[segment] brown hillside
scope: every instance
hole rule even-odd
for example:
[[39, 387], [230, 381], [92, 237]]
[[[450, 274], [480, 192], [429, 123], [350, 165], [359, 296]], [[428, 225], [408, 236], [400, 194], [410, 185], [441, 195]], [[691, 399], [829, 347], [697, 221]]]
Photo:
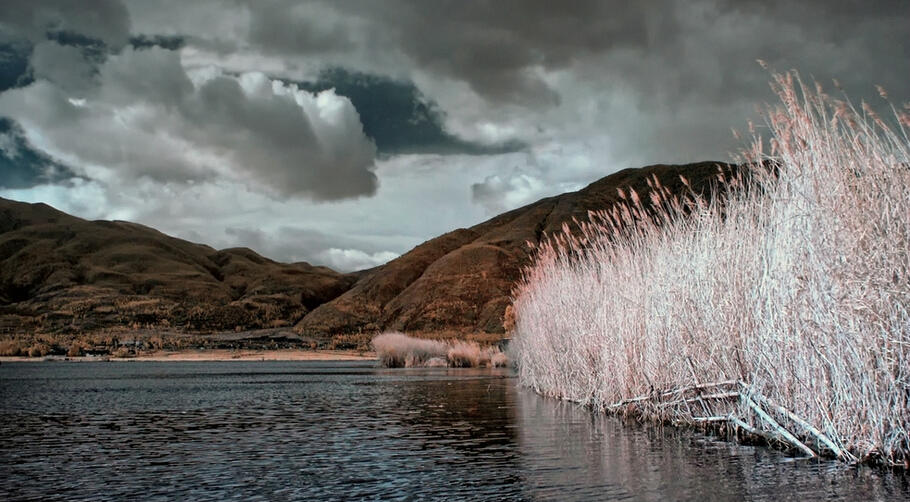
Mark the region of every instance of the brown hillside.
[[678, 176], [686, 176], [694, 191], [705, 192], [716, 182], [719, 166], [729, 170], [730, 165], [714, 162], [704, 162], [680, 166], [658, 165], [620, 171], [595, 182], [579, 191], [548, 198], [506, 213], [468, 229], [459, 229], [426, 242], [391, 262], [370, 272], [345, 293], [307, 314], [295, 327], [299, 333], [322, 337], [343, 333], [392, 329], [406, 331], [503, 332], [502, 319], [512, 286], [519, 277], [521, 269], [530, 259], [528, 242], [539, 242], [543, 234], [556, 232], [573, 219], [586, 220], [589, 211], [606, 208], [618, 200], [617, 187], [632, 187], [641, 194], [648, 192], [647, 179], [655, 175], [664, 186], [677, 193], [687, 190]]
[[82, 332], [117, 326], [166, 327], [188, 331], [248, 329], [277, 326], [295, 322], [311, 309], [339, 295], [350, 287], [356, 278], [304, 263], [281, 264], [265, 258], [248, 249], [215, 250], [209, 247], [173, 238], [141, 225], [117, 221], [87, 221], [63, 213], [43, 204], [29, 204], [0, 199], [0, 333], [16, 333], [21, 331]]
[[548, 198], [500, 215], [471, 228], [455, 230], [426, 242], [385, 265], [369, 270], [346, 275], [304, 263], [280, 264], [246, 249], [216, 249], [170, 237], [150, 228], [121, 221], [87, 221], [63, 213], [43, 204], [29, 204], [0, 199], [0, 335], [39, 333], [91, 333], [113, 328], [139, 328], [185, 332], [212, 332], [292, 326], [302, 336], [328, 340], [330, 336], [386, 330], [502, 333], [502, 319], [512, 287], [530, 258], [529, 242], [538, 243], [543, 235], [560, 231], [564, 223], [586, 219], [589, 211], [606, 208], [618, 200], [617, 187], [631, 187], [645, 195], [648, 177], [655, 176], [669, 189], [682, 192], [685, 188], [678, 176], [686, 176], [695, 191], [705, 191], [716, 179], [719, 163], [709, 162], [680, 166], [658, 165], [617, 172], [578, 191]]

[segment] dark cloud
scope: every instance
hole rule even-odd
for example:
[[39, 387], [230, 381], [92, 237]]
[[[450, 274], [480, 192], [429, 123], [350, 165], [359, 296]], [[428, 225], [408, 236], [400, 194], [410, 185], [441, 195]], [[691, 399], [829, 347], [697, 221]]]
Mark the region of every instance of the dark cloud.
[[93, 0], [89, 2], [78, 2], [66, 0], [5, 0], [3, 7], [0, 11], [0, 30], [12, 36], [40, 42], [48, 37], [79, 38], [99, 40], [112, 47], [122, 47], [128, 40], [131, 25], [128, 11], [120, 0]]
[[36, 148], [29, 142], [20, 126], [10, 119], [5, 117], [0, 117], [0, 188], [15, 189], [29, 188], [41, 184], [58, 183], [78, 177], [71, 169]]
[[94, 52], [94, 48], [87, 51], [78, 46], [68, 44], [64, 45], [53, 41], [44, 41], [36, 44], [33, 49], [30, 61], [31, 78], [47, 80], [76, 95], [83, 95], [96, 85], [96, 77], [98, 73], [98, 64], [103, 63], [105, 56], [98, 52]]
[[323, 54], [327, 52], [345, 51], [355, 49], [355, 44], [350, 40], [348, 30], [344, 24], [319, 15], [318, 10], [314, 12], [315, 5], [297, 2], [253, 1], [248, 4], [249, 14], [249, 42], [272, 52], [291, 54]]
[[170, 51], [154, 47], [140, 50], [127, 49], [104, 65], [101, 71], [99, 94], [104, 93], [104, 99], [122, 107], [131, 103], [144, 103], [154, 107], [161, 106], [168, 110], [175, 110], [179, 112], [184, 103], [191, 99], [196, 89], [180, 62], [179, 55]]
[[[354, 109], [329, 91], [309, 96], [287, 87], [273, 89], [269, 80], [249, 74], [237, 78], [213, 75], [192, 83], [174, 52], [185, 44], [184, 36], [130, 36], [130, 17], [125, 7], [118, 1], [99, 1], [84, 5], [62, 1], [6, 5], [0, 16], [1, 40], [12, 40], [4, 64], [6, 89], [21, 87], [26, 78], [40, 83], [4, 97], [3, 102], [13, 115], [46, 139], [50, 147], [76, 156], [83, 162], [118, 171], [119, 176], [134, 174], [163, 182], [203, 180], [215, 173], [239, 176], [282, 196], [303, 196], [318, 200], [334, 200], [373, 194], [378, 184], [373, 169], [374, 146], [364, 138]], [[98, 133], [115, 144], [85, 141], [85, 133]], [[26, 44], [30, 50], [27, 69], [20, 68]], [[226, 170], [210, 164], [226, 163]]]
[[623, 2], [622, 15], [617, 15], [616, 4], [597, 0], [568, 2], [509, 0], [505, 1], [473, 2], [443, 0], [427, 2], [396, 2], [392, 5], [373, 5], [371, 16], [393, 29], [400, 47], [422, 67], [467, 82], [475, 92], [491, 100], [533, 106], [546, 106], [560, 103], [560, 95], [535, 70], [556, 70], [566, 68], [588, 55], [628, 46], [642, 46], [648, 42], [648, 22], [660, 16], [660, 10], [650, 7], [651, 2]]
[[908, 59], [910, 10], [906, 1], [813, 0], [808, 2], [716, 0], [685, 2], [640, 2], [589, 0], [566, 2], [512, 0], [465, 2], [457, 0], [389, 1], [352, 0], [337, 2], [314, 2], [302, 7], [291, 1], [247, 2], [251, 43], [265, 54], [310, 55], [334, 61], [356, 52], [370, 59], [394, 63], [397, 70], [415, 70], [463, 82], [488, 102], [542, 108], [558, 105], [568, 90], [546, 76], [564, 70], [578, 77], [603, 80], [605, 86], [627, 86], [639, 91], [643, 105], [658, 108], [691, 100], [721, 103], [766, 97], [766, 80], [754, 61], [760, 57], [780, 69], [798, 68], [825, 81], [838, 75], [850, 85], [873, 75], [890, 87], [902, 85], [907, 64], [889, 69], [880, 62]]
[[360, 117], [364, 133], [374, 141], [379, 152], [387, 154], [418, 153], [461, 154], [475, 155], [508, 153], [522, 149], [525, 145], [515, 140], [499, 144], [488, 145], [464, 140], [447, 132], [444, 127], [444, 112], [432, 101], [427, 99], [413, 83], [381, 76], [334, 68], [322, 72], [317, 81], [296, 83], [302, 88], [312, 92], [334, 89], [335, 94], [349, 98]]
[[[74, 15], [73, 4], [68, 2], [30, 2], [19, 7], [19, 12], [0, 14], [0, 91], [30, 84], [36, 78], [48, 80], [67, 89], [82, 92], [92, 84], [91, 80], [97, 75], [99, 66], [105, 62], [109, 54], [117, 52], [123, 45], [130, 23], [128, 14], [123, 5], [115, 1], [102, 1], [84, 5]], [[161, 47], [170, 50], [177, 50], [185, 45], [184, 37], [159, 35], [131, 35], [127, 40], [133, 48]]]
[[56, 31], [47, 33], [47, 40], [55, 43], [61, 46], [77, 48], [85, 59], [92, 62], [97, 65], [103, 63], [110, 51], [110, 47], [101, 39], [90, 37], [80, 33], [69, 31]]
[[129, 44], [135, 49], [144, 49], [154, 47], [158, 47], [169, 50], [178, 50], [186, 45], [186, 38], [182, 36], [170, 35], [147, 35], [142, 34], [129, 37]]
[[[249, 7], [251, 40], [263, 50], [297, 54], [308, 53], [335, 54], [353, 50], [372, 51], [363, 45], [380, 43], [379, 50], [400, 50], [423, 70], [467, 82], [474, 91], [490, 100], [534, 106], [551, 106], [559, 103], [559, 94], [535, 71], [564, 69], [584, 56], [626, 46], [642, 46], [648, 42], [648, 30], [662, 10], [647, 2], [625, 2], [621, 4], [592, 0], [563, 3], [540, 0], [529, 1], [515, 0], [472, 2], [448, 0], [414, 2], [393, 0], [386, 2], [357, 1], [327, 2], [323, 4], [343, 13], [343, 18], [356, 19], [357, 31], [336, 21], [324, 22], [324, 18], [307, 17], [308, 11], [295, 9], [292, 2], [250, 2]], [[617, 16], [617, 6], [623, 11]]]
[[299, 96], [303, 99], [313, 99], [311, 110], [304, 110], [295, 102], [299, 95], [274, 93], [270, 81], [262, 75], [251, 80], [252, 91], [246, 93], [238, 80], [228, 77], [217, 77], [200, 85], [191, 100], [185, 101], [180, 111], [188, 121], [185, 134], [203, 144], [214, 145], [230, 152], [240, 166], [284, 195], [302, 195], [321, 200], [332, 200], [374, 194], [377, 187], [377, 179], [372, 170], [374, 145], [349, 134], [363, 133], [354, 108], [339, 100], [320, 110], [335, 114], [331, 121], [323, 120], [316, 111], [320, 109], [319, 98]]
[[29, 61], [31, 54], [31, 45], [26, 41], [9, 41], [5, 42], [0, 38], [0, 93], [9, 89], [24, 86], [30, 84], [33, 80], [29, 71]]

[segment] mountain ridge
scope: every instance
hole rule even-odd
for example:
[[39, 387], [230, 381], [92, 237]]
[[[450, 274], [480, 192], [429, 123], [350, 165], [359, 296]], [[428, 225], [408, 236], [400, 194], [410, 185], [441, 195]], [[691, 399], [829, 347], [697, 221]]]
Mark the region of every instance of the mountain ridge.
[[273, 327], [296, 320], [309, 310], [348, 289], [357, 277], [302, 263], [280, 264], [244, 248], [218, 250], [172, 237], [150, 227], [123, 221], [90, 221], [69, 215], [42, 203], [32, 204], [0, 199], [0, 331], [5, 332], [24, 331], [81, 332], [120, 327], [139, 326], [198, 331]]
[[0, 335], [22, 332], [82, 333], [115, 329], [142, 329], [205, 333], [292, 327], [300, 339], [324, 341], [339, 335], [387, 331], [503, 334], [503, 315], [510, 302], [510, 292], [532, 255], [532, 245], [574, 219], [586, 220], [589, 211], [603, 209], [619, 200], [617, 188], [631, 187], [644, 195], [649, 177], [656, 177], [673, 192], [689, 191], [678, 177], [685, 176], [694, 191], [709, 192], [719, 170], [734, 167], [717, 161], [680, 165], [659, 164], [615, 172], [576, 191], [548, 197], [501, 214], [468, 228], [456, 229], [429, 240], [382, 266], [346, 274], [303, 262], [280, 264], [247, 248], [216, 249], [172, 237], [150, 227], [123, 221], [91, 221], [72, 216], [42, 203], [29, 204], [0, 198]]
[[[544, 235], [561, 231], [563, 224], [571, 223], [573, 219], [586, 220], [589, 211], [603, 209], [619, 201], [618, 188], [630, 187], [644, 195], [648, 190], [648, 179], [656, 176], [663, 185], [676, 194], [690, 191], [679, 176], [686, 177], [692, 190], [702, 193], [711, 192], [719, 169], [729, 170], [735, 167], [727, 163], [710, 161], [681, 165], [660, 164], [622, 170], [600, 179], [579, 190], [545, 198], [497, 216], [466, 229], [457, 229], [425, 242], [366, 276], [345, 293], [308, 313], [294, 328], [298, 333], [320, 337], [341, 333], [368, 332], [391, 330], [427, 332], [438, 331], [503, 333], [502, 321], [512, 285], [518, 280], [521, 268], [530, 261], [532, 250], [528, 243], [538, 243]], [[415, 267], [423, 271], [411, 280], [402, 280], [407, 274], [398, 270], [412, 271]], [[433, 263], [422, 265], [428, 256], [433, 256]]]

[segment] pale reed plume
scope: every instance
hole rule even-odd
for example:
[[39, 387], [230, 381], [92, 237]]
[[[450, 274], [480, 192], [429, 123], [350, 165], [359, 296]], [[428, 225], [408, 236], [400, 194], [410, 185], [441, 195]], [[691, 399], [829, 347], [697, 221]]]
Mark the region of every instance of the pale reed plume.
[[[764, 151], [761, 137], [740, 158], [744, 176], [718, 175], [731, 188], [709, 200], [690, 194], [672, 195], [652, 181], [652, 196], [643, 197], [631, 190], [619, 190], [625, 200], [596, 214], [566, 235], [553, 237], [538, 246], [535, 260], [514, 292], [515, 333], [512, 345], [520, 381], [540, 393], [614, 411], [633, 408], [637, 414], [658, 419], [686, 417], [690, 423], [722, 423], [778, 438], [785, 432], [810, 451], [828, 450], [844, 460], [906, 465], [910, 462], [910, 166], [910, 147], [901, 110], [895, 110], [896, 121], [888, 122], [870, 109], [832, 99], [819, 88], [804, 85], [796, 73], [774, 74], [772, 84], [782, 103], [766, 110], [771, 152]], [[707, 382], [727, 382], [708, 399], [699, 385]]]

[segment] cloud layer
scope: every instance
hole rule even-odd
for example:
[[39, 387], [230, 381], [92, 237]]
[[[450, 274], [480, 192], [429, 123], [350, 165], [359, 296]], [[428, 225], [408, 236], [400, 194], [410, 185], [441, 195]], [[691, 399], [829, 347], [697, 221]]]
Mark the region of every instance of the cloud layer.
[[[364, 134], [356, 111], [348, 100], [328, 90], [313, 94], [253, 72], [230, 77], [213, 68], [188, 73], [181, 65], [179, 53], [155, 47], [144, 49], [125, 48], [95, 69], [76, 49], [45, 41], [35, 46], [32, 63], [36, 83], [0, 94], [0, 107], [36, 138], [41, 137], [46, 151], [84, 169], [84, 176], [105, 180], [145, 177], [162, 182], [198, 182], [215, 177], [242, 180], [280, 196], [304, 195], [315, 200], [330, 200], [374, 194], [378, 183], [372, 170], [375, 146]], [[101, 141], [85, 141], [87, 136]]]
[[85, 217], [132, 219], [180, 236], [222, 247], [249, 246], [279, 260], [304, 260], [349, 270], [378, 264], [428, 238], [555, 193], [577, 189], [618, 169], [642, 165], [728, 158], [741, 146], [729, 129], [744, 129], [756, 106], [773, 100], [759, 58], [779, 70], [794, 68], [826, 85], [836, 77], [851, 97], [883, 106], [873, 86], [881, 83], [897, 104], [910, 100], [910, 9], [905, 2], [711, 0], [643, 2], [585, 0], [563, 4], [543, 0], [494, 2], [359, 0], [297, 2], [291, 0], [101, 1], [89, 3], [8, 1], [0, 17], [0, 195], [48, 202]]

